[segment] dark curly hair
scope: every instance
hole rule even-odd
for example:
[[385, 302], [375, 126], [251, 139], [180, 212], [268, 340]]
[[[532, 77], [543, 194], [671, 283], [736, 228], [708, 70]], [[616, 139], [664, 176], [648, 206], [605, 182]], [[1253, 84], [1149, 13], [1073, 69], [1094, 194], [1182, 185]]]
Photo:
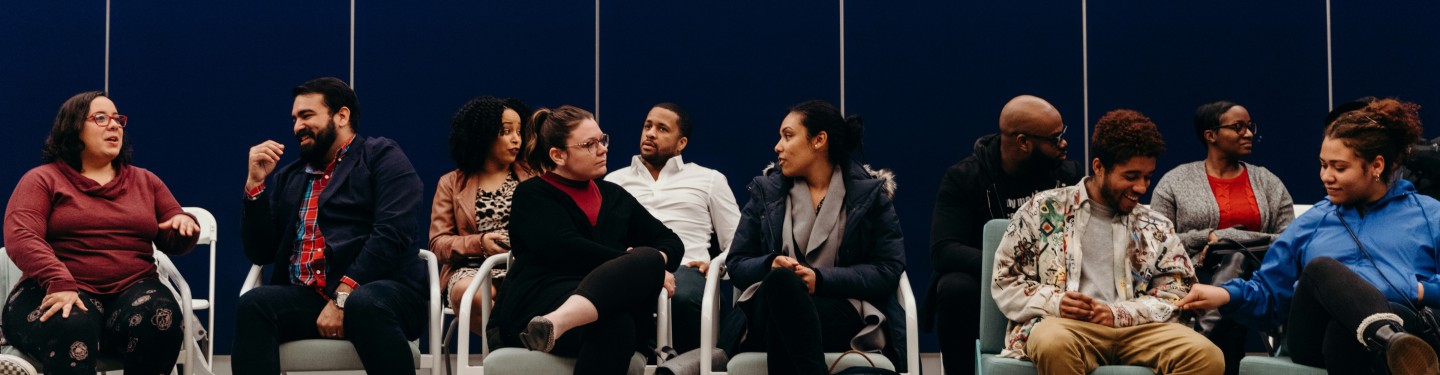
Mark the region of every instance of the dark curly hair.
[[[46, 164], [61, 160], [76, 170], [82, 170], [81, 154], [85, 146], [80, 138], [80, 134], [87, 121], [86, 117], [90, 114], [90, 104], [99, 97], [109, 97], [104, 91], [90, 91], [77, 94], [66, 100], [61, 106], [52, 125], [52, 129], [45, 142], [42, 152], [42, 162]], [[132, 159], [132, 147], [126, 132], [121, 141], [121, 150], [111, 163], [117, 170], [130, 164]]]
[[1109, 112], [1097, 121], [1092, 139], [1092, 153], [1094, 158], [1099, 159], [1102, 166], [1108, 170], [1117, 163], [1125, 162], [1135, 157], [1158, 157], [1165, 152], [1165, 142], [1153, 121], [1139, 112], [1127, 109], [1118, 109]]
[[1227, 112], [1233, 107], [1240, 106], [1237, 103], [1226, 100], [1222, 100], [1198, 106], [1194, 115], [1194, 131], [1198, 141], [1204, 146], [1208, 147], [1208, 143], [1205, 138], [1206, 131], [1215, 129], [1220, 126], [1220, 116]]
[[829, 161], [833, 164], [842, 166], [851, 160], [852, 154], [863, 153], [863, 144], [862, 140], [864, 131], [863, 120], [858, 114], [846, 117], [842, 114], [831, 104], [822, 100], [810, 100], [795, 105], [789, 109], [789, 113], [796, 113], [801, 115], [801, 123], [806, 129], [809, 137], [813, 137], [822, 131], [827, 133], [829, 148]]
[[558, 165], [549, 157], [549, 149], [554, 148], [565, 149], [567, 139], [576, 126], [584, 120], [594, 118], [593, 114], [583, 109], [570, 105], [564, 105], [554, 109], [544, 108], [535, 111], [531, 118], [530, 132], [535, 135], [529, 138], [535, 140], [524, 148], [527, 162], [532, 170], [541, 173], [554, 170]]
[[[459, 109], [452, 120], [449, 142], [450, 157], [456, 164], [459, 171], [463, 174], [470, 174], [481, 170], [490, 154], [491, 146], [496, 140], [503, 127], [502, 116], [505, 109], [514, 110], [521, 118], [520, 129], [522, 149], [529, 139], [529, 134], [525, 131], [528, 127], [530, 113], [525, 104], [517, 99], [503, 99], [491, 96], [481, 96], [471, 100]], [[524, 162], [516, 160], [519, 165]]]
[[1388, 180], [1396, 168], [1410, 157], [1411, 145], [1421, 140], [1423, 129], [1418, 113], [1420, 106], [1414, 103], [1402, 101], [1392, 98], [1371, 101], [1362, 108], [1343, 113], [1326, 127], [1325, 137], [1340, 140], [1348, 147], [1352, 148], [1358, 156], [1367, 161], [1379, 155], [1385, 159], [1385, 165], [1380, 178]]

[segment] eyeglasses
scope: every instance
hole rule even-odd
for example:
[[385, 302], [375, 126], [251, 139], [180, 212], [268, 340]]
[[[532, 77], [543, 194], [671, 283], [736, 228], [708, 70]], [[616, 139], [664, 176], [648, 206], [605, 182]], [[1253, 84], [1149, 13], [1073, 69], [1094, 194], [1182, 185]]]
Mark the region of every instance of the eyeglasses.
[[128, 122], [128, 116], [124, 115], [110, 115], [102, 113], [97, 113], [87, 117], [87, 120], [93, 121], [100, 127], [109, 127], [112, 120], [121, 128], [125, 128]]
[[1249, 131], [1252, 135], [1257, 134], [1258, 126], [1254, 121], [1250, 122], [1237, 122], [1232, 124], [1218, 125], [1211, 129], [1220, 129], [1222, 128], [1234, 130], [1238, 135], [1245, 131]]
[[578, 147], [583, 148], [593, 153], [598, 153], [600, 147], [604, 147], [608, 149], [608, 145], [611, 137], [607, 134], [603, 134], [595, 139], [591, 139], [579, 144], [566, 145], [566, 147]]
[[1049, 136], [1044, 136], [1031, 134], [1020, 132], [1016, 133], [1016, 135], [1023, 135], [1052, 143], [1058, 146], [1060, 144], [1064, 141], [1064, 136], [1068, 129], [1068, 126], [1062, 125], [1062, 130], [1057, 134]]

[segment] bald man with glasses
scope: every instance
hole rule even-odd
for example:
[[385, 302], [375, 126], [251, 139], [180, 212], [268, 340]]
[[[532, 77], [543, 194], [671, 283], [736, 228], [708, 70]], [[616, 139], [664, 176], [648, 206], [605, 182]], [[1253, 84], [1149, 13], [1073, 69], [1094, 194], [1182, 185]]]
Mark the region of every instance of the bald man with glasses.
[[999, 132], [981, 137], [974, 143], [974, 153], [949, 168], [943, 178], [933, 211], [930, 243], [932, 262], [935, 268], [921, 319], [922, 329], [926, 331], [938, 330], [945, 369], [948, 374], [967, 374], [973, 372], [975, 345], [979, 332], [980, 267], [990, 267], [982, 263], [981, 243], [983, 225], [991, 219], [1007, 219], [1036, 192], [1075, 184], [1085, 174], [1079, 162], [1066, 159], [1065, 125], [1057, 108], [1039, 97], [1023, 95], [1012, 99], [1002, 108], [999, 118]]

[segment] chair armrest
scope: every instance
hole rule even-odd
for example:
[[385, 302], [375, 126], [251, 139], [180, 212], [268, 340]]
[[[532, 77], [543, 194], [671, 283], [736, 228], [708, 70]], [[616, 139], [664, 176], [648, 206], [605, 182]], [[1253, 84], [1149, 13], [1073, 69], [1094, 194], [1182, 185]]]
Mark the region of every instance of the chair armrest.
[[[672, 346], [671, 339], [671, 301], [668, 292], [662, 287], [659, 292], [657, 300], [656, 327], [656, 348], [663, 348]], [[657, 352], [656, 359], [656, 365], [663, 364], [666, 360], [663, 355]]]
[[[190, 288], [187, 282], [167, 255], [157, 250], [154, 254], [157, 269], [157, 273], [164, 284], [171, 288], [176, 297], [181, 309], [180, 314], [171, 318], [179, 321], [183, 330], [184, 340], [183, 345], [188, 345], [196, 339], [198, 328], [193, 325], [190, 318], [193, 314], [193, 302]], [[195, 366], [185, 366], [182, 375], [192, 375], [195, 371]]]
[[243, 295], [250, 290], [258, 287], [262, 285], [261, 275], [263, 267], [262, 265], [255, 265], [253, 263], [245, 279], [242, 283], [241, 289], [239, 295]]
[[905, 313], [906, 343], [906, 352], [907, 374], [919, 374], [921, 365], [919, 357], [917, 310], [914, 295], [907, 273], [901, 272], [897, 297]]
[[[489, 256], [482, 265], [476, 275], [467, 286], [456, 310], [459, 327], [457, 351], [457, 370], [469, 367], [469, 357], [472, 352], [468, 335], [471, 330], [471, 317], [475, 298], [478, 291], [482, 301], [491, 301], [491, 270], [497, 265], [510, 263], [510, 253], [503, 253]], [[488, 345], [489, 337], [482, 329], [481, 338], [481, 358], [488, 356], [489, 350]], [[492, 303], [484, 303], [479, 313], [482, 322], [488, 322]]]
[[725, 271], [725, 264], [728, 253], [722, 253], [711, 261], [712, 266], [707, 274], [702, 297], [701, 315], [700, 370], [702, 375], [712, 374], [714, 357], [713, 353], [716, 346], [716, 340], [719, 327], [719, 317], [720, 307], [717, 300], [720, 281]]
[[[428, 283], [428, 317], [428, 336], [429, 350], [433, 353], [439, 351], [442, 346], [443, 317], [442, 312], [442, 303], [440, 289], [442, 284], [439, 277], [437, 256], [431, 251], [424, 249], [418, 249], [418, 256], [426, 262], [426, 271]], [[432, 356], [432, 369], [438, 369], [441, 356]]]

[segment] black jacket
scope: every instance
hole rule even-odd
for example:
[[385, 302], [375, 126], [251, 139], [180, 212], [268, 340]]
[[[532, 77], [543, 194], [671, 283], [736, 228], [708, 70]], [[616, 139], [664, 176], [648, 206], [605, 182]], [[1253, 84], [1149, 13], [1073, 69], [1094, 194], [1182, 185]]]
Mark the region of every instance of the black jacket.
[[[923, 330], [930, 331], [933, 327], [936, 286], [940, 276], [952, 272], [963, 272], [979, 277], [981, 267], [992, 267], [982, 263], [981, 243], [983, 225], [991, 219], [1008, 219], [1033, 193], [1076, 183], [1084, 176], [1079, 161], [1066, 160], [1057, 168], [1046, 173], [1026, 177], [1008, 176], [1003, 171], [999, 133], [977, 138], [973, 154], [950, 167], [944, 176], [936, 198], [932, 218], [930, 248], [934, 271], [920, 321]], [[977, 310], [980, 301], [974, 301]]]
[[[620, 186], [600, 179], [594, 180], [600, 192], [601, 204], [596, 225], [592, 226], [586, 215], [570, 196], [542, 178], [532, 178], [517, 185], [514, 192], [509, 230], [513, 249], [506, 280], [496, 298], [493, 314], [487, 323], [487, 330], [492, 331], [491, 348], [522, 346], [517, 337], [531, 318], [551, 312], [574, 292], [583, 278], [601, 264], [625, 254], [630, 247], [654, 247], [667, 255], [666, 270], [673, 272], [680, 267], [685, 247], [677, 235], [647, 211], [636, 199]], [[659, 289], [643, 293], [659, 293]]]
[[[327, 245], [324, 251], [327, 266], [325, 295], [332, 295], [342, 276], [348, 276], [360, 285], [383, 279], [399, 281], [428, 299], [424, 262], [419, 259], [415, 241], [418, 229], [422, 184], [410, 161], [394, 141], [384, 138], [368, 138], [356, 135], [319, 198], [317, 223]], [[290, 260], [297, 234], [296, 227], [308, 184], [303, 161], [295, 161], [283, 167], [273, 175], [274, 180], [256, 200], [245, 200], [242, 212], [242, 241], [246, 255], [252, 263], [262, 265], [274, 263], [271, 284], [286, 285], [290, 283]]]
[[[852, 161], [842, 170], [846, 191], [845, 200], [846, 218], [842, 241], [835, 267], [816, 268], [815, 296], [864, 299], [885, 314], [886, 354], [901, 372], [905, 371], [905, 315], [896, 298], [900, 278], [905, 269], [905, 252], [901, 227], [893, 205], [895, 186], [892, 175], [887, 170], [875, 171]], [[786, 203], [794, 179], [784, 177], [777, 168], [768, 168], [763, 174], [754, 178], [747, 188], [751, 197], [742, 210], [741, 217], [727, 260], [727, 271], [735, 285], [742, 290], [762, 280], [770, 272], [772, 260], [782, 252], [782, 232]]]

